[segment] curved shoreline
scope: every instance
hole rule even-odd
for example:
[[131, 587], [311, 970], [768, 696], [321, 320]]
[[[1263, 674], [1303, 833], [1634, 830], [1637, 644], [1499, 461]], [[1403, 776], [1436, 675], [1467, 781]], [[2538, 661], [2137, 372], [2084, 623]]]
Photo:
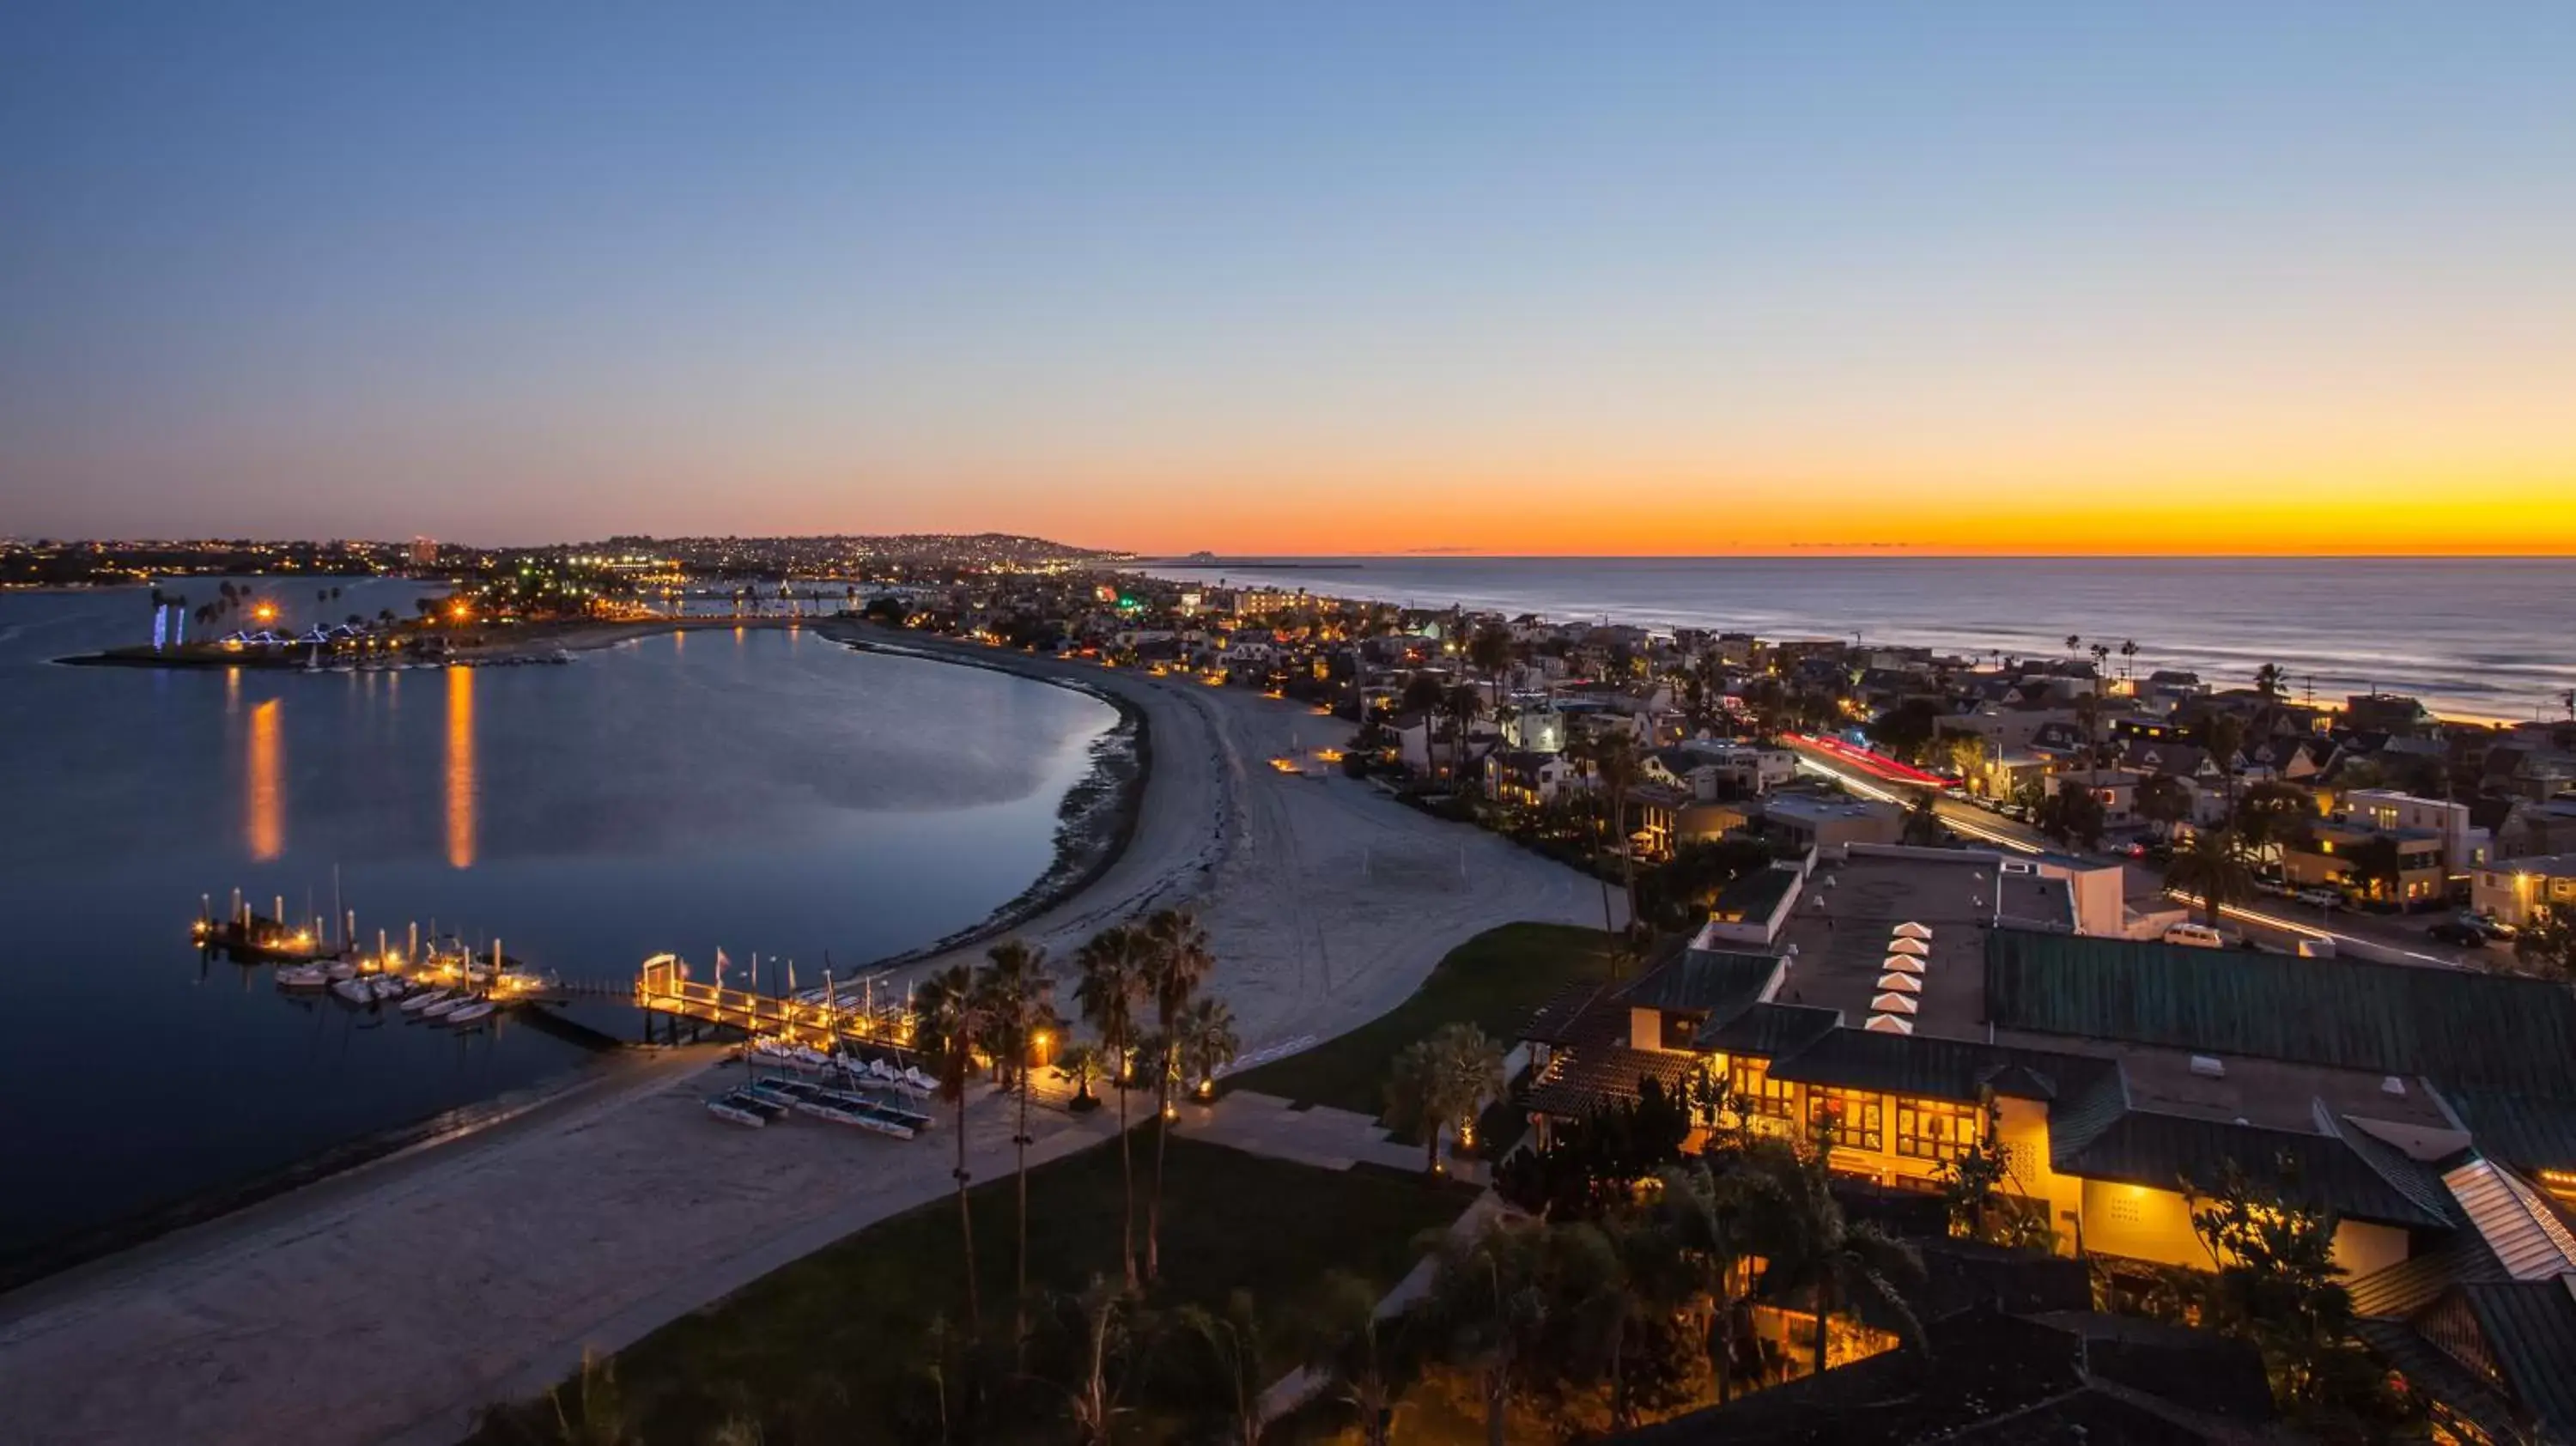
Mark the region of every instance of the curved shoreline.
[[1065, 689], [1100, 701], [1115, 710], [1117, 722], [1095, 741], [1092, 768], [1067, 793], [1060, 807], [1054, 861], [1035, 881], [982, 920], [931, 942], [868, 962], [862, 971], [888, 971], [986, 943], [1076, 898], [1098, 881], [1125, 853], [1136, 832], [1154, 757], [1150, 715], [1132, 699], [1076, 678], [1004, 664], [1000, 659], [889, 643], [853, 634], [866, 624], [845, 623], [817, 628], [824, 637], [859, 653], [977, 668]]

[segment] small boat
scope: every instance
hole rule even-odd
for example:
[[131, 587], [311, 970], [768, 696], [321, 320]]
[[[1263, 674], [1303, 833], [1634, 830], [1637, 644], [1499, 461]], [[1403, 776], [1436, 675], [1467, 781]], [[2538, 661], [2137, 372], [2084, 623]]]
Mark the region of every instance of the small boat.
[[327, 970], [322, 965], [283, 965], [275, 971], [274, 979], [278, 988], [290, 990], [316, 990], [328, 987], [331, 983]]
[[457, 994], [429, 1005], [421, 1011], [423, 1018], [442, 1018], [475, 1002], [474, 996], [467, 994]]
[[335, 981], [343, 981], [353, 979], [357, 973], [357, 966], [353, 961], [342, 960], [329, 964], [327, 967], [330, 978]]
[[400, 998], [407, 988], [406, 982], [397, 976], [386, 974], [378, 974], [368, 981], [373, 997], [379, 1001]]
[[336, 980], [328, 987], [335, 996], [350, 1004], [363, 1006], [374, 1002], [375, 995], [370, 981], [353, 978]]
[[768, 1114], [747, 1106], [736, 1094], [708, 1098], [704, 1104], [711, 1115], [731, 1123], [756, 1128], [764, 1127], [768, 1122]]
[[487, 1000], [478, 1000], [463, 1007], [447, 1013], [444, 1017], [446, 1023], [453, 1027], [464, 1028], [479, 1024], [487, 1019], [496, 1012], [497, 1006]]
[[441, 1002], [454, 999], [452, 992], [443, 988], [432, 988], [414, 993], [400, 1003], [400, 1009], [407, 1014], [418, 1014]]

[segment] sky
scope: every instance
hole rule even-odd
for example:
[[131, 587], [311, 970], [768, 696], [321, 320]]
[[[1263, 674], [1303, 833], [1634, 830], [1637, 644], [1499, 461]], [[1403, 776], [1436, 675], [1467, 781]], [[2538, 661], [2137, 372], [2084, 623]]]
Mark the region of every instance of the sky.
[[0, 535], [435, 536], [490, 544], [655, 534], [1008, 530], [1146, 552], [1690, 554], [1904, 548], [1935, 552], [2576, 552], [2576, 5], [2368, 4], [956, 4], [16, 4], [0, 9]]

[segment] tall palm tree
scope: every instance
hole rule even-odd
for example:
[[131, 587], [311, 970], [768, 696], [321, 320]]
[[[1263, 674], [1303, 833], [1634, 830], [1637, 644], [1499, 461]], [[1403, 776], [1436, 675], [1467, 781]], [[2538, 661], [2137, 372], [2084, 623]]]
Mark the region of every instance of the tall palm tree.
[[1759, 1291], [1779, 1305], [1805, 1296], [1816, 1320], [1813, 1368], [1820, 1375], [1828, 1368], [1829, 1320], [1839, 1301], [1868, 1296], [1877, 1299], [1900, 1322], [1900, 1335], [1918, 1342], [1922, 1333], [1905, 1296], [1923, 1280], [1923, 1262], [1912, 1247], [1885, 1233], [1875, 1222], [1850, 1223], [1832, 1192], [1826, 1152], [1820, 1147], [1801, 1151], [1780, 1140], [1763, 1141], [1757, 1164], [1744, 1175], [1752, 1197], [1752, 1236], [1765, 1263]]
[[1144, 971], [1149, 943], [1135, 925], [1113, 925], [1090, 938], [1076, 954], [1079, 975], [1074, 996], [1079, 1011], [1099, 1036], [1109, 1058], [1109, 1074], [1119, 1107], [1119, 1132], [1122, 1175], [1122, 1259], [1126, 1280], [1133, 1286], [1137, 1274], [1134, 1232], [1134, 1188], [1126, 1081], [1137, 1032], [1136, 1010], [1144, 990]]
[[1178, 1322], [1206, 1348], [1201, 1361], [1226, 1403], [1226, 1437], [1239, 1446], [1259, 1446], [1264, 1420], [1263, 1398], [1271, 1379], [1265, 1367], [1265, 1336], [1260, 1315], [1249, 1292], [1239, 1289], [1230, 1293], [1222, 1315], [1197, 1305], [1183, 1306]]
[[1633, 925], [1638, 915], [1637, 889], [1632, 845], [1627, 828], [1628, 789], [1635, 780], [1637, 761], [1633, 737], [1622, 731], [1613, 731], [1599, 737], [1597, 759], [1602, 775], [1614, 835], [1617, 839], [1629, 922]]
[[2244, 741], [2244, 725], [2242, 719], [2231, 713], [2218, 713], [2209, 717], [2201, 729], [2201, 744], [2221, 772], [2227, 812], [2232, 818], [2236, 803], [2236, 782]]
[[1473, 1124], [1486, 1106], [1502, 1098], [1507, 1085], [1503, 1049], [1472, 1022], [1453, 1022], [1433, 1034], [1431, 1042], [1442, 1077], [1441, 1105], [1462, 1144], [1473, 1145]]
[[978, 1003], [989, 1028], [993, 1050], [1005, 1072], [1004, 1083], [1015, 1089], [1017, 1118], [1013, 1137], [1017, 1202], [1015, 1340], [1023, 1353], [1028, 1332], [1028, 1208], [1026, 1152], [1032, 1140], [1028, 1127], [1030, 1074], [1029, 1059], [1039, 1034], [1058, 1025], [1052, 998], [1055, 980], [1044, 970], [1044, 951], [1011, 938], [988, 949], [988, 962], [976, 984]]
[[1158, 1276], [1160, 1208], [1164, 1183], [1166, 1149], [1173, 1113], [1171, 1093], [1178, 1062], [1174, 1055], [1180, 1016], [1214, 967], [1205, 932], [1187, 910], [1162, 910], [1148, 918], [1144, 926], [1150, 945], [1147, 955], [1147, 989], [1157, 1016], [1157, 1058], [1150, 1062], [1156, 1070], [1157, 1102], [1154, 1172], [1148, 1197], [1144, 1276], [1149, 1282]]
[[968, 1087], [976, 1067], [976, 1055], [988, 1032], [988, 1020], [971, 967], [959, 963], [937, 973], [922, 983], [914, 999], [916, 1047], [934, 1063], [941, 1095], [956, 1103], [956, 1164], [952, 1173], [956, 1183], [966, 1270], [966, 1291], [970, 1326], [980, 1326], [980, 1307], [966, 1153], [965, 1117]]
[[1440, 1133], [1447, 1119], [1444, 1096], [1445, 1078], [1435, 1047], [1426, 1039], [1410, 1044], [1393, 1059], [1385, 1088], [1384, 1118], [1394, 1129], [1419, 1133], [1426, 1149], [1425, 1176], [1438, 1174]]
[[1733, 1372], [1735, 1319], [1739, 1303], [1735, 1280], [1746, 1253], [1743, 1240], [1744, 1188], [1734, 1171], [1713, 1172], [1704, 1160], [1681, 1167], [1668, 1167], [1661, 1173], [1662, 1189], [1657, 1206], [1658, 1215], [1675, 1240], [1708, 1320], [1706, 1344], [1719, 1405], [1730, 1401]]

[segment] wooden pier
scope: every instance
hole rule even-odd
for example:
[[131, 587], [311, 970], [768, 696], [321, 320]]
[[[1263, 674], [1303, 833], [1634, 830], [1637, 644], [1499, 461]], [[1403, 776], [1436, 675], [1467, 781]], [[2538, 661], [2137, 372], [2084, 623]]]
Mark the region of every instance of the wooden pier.
[[689, 980], [678, 957], [664, 953], [645, 961], [634, 988], [633, 1002], [646, 1012], [735, 1028], [749, 1034], [782, 1039], [825, 1051], [843, 1043], [895, 1050], [911, 1048], [912, 1016], [900, 1000], [884, 1004], [866, 996], [845, 999], [828, 990], [826, 999], [766, 995]]

